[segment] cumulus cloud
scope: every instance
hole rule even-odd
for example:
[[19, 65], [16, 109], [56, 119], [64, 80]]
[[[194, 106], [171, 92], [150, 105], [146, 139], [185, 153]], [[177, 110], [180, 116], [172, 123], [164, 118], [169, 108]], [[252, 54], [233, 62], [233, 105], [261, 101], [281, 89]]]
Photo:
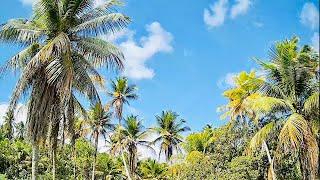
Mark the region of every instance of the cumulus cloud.
[[[18, 104], [16, 109], [14, 113], [15, 123], [22, 122], [20, 121], [26, 122], [27, 116], [27, 108], [26, 106], [22, 104]], [[0, 124], [2, 124], [4, 120], [4, 116], [5, 116], [9, 105], [7, 104], [9, 103], [0, 103]]]
[[230, 15], [232, 19], [233, 19], [239, 15], [241, 15], [245, 14], [248, 10], [251, 3], [250, 0], [236, 0], [236, 4], [234, 4], [231, 8], [231, 13]]
[[318, 9], [313, 3], [309, 2], [307, 3], [305, 3], [303, 7], [300, 15], [300, 19], [301, 23], [308, 27], [312, 29], [318, 29], [319, 27], [319, 11]]
[[319, 33], [317, 32], [315, 32], [312, 37], [311, 40], [311, 45], [315, 50], [319, 52]]
[[211, 5], [209, 9], [205, 9], [204, 12], [204, 22], [210, 27], [214, 27], [222, 25], [224, 23], [226, 15], [228, 8], [228, 0], [218, 0], [212, 5]]
[[230, 73], [232, 72], [228, 73], [223, 77], [218, 80], [217, 85], [220, 89], [224, 90], [235, 86], [235, 77], [236, 77], [238, 73]]
[[236, 0], [234, 4], [229, 4], [228, 0], [218, 0], [214, 2], [215, 3], [208, 8], [210, 9], [204, 9], [204, 21], [206, 25], [210, 28], [211, 28], [223, 25], [227, 17], [229, 17], [229, 11], [230, 13], [230, 18], [233, 19], [240, 15], [244, 15], [248, 10], [251, 4], [251, 0]]
[[171, 44], [173, 38], [172, 34], [168, 32], [163, 28], [159, 22], [154, 22], [146, 26], [146, 29], [149, 34], [147, 36], [141, 37], [138, 43], [133, 37], [129, 38], [125, 41], [120, 43], [119, 45], [124, 54], [125, 58], [124, 66], [125, 65], [124, 75], [130, 78], [135, 79], [148, 79], [153, 78], [154, 74], [154, 70], [146, 66], [146, 62], [156, 54], [162, 52], [167, 53], [172, 52], [173, 48]]

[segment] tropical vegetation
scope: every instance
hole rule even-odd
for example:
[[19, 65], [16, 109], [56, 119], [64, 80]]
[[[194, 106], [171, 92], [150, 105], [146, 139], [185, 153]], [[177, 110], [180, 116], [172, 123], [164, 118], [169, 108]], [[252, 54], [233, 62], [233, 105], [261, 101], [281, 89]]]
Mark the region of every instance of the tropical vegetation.
[[[138, 89], [127, 77], [119, 76], [109, 82], [101, 73], [101, 67], [121, 71], [125, 60], [121, 50], [111, 42], [104, 41], [100, 36], [119, 32], [131, 22], [129, 17], [117, 11], [116, 7], [122, 5], [118, 0], [111, 0], [95, 8], [92, 0], [40, 0], [35, 4], [32, 19], [12, 19], [0, 26], [0, 42], [19, 44], [23, 49], [5, 63], [0, 69], [1, 77], [5, 78], [8, 70], [18, 71], [21, 75], [12, 94], [9, 107], [0, 128], [0, 179], [140, 179], [204, 180], [208, 179], [274, 179], [294, 179], [313, 180], [319, 178], [320, 121], [319, 104], [320, 73], [319, 53], [308, 45], [300, 46], [298, 37], [277, 42], [270, 51], [268, 59], [253, 59], [258, 66], [257, 70], [239, 72], [234, 79], [235, 85], [224, 91], [223, 95], [228, 102], [219, 108], [224, 125], [219, 127], [207, 125], [197, 132], [192, 132], [187, 120], [172, 110], [161, 110], [151, 119], [144, 119], [136, 114], [131, 114], [126, 108], [134, 100], [138, 99]], [[28, 110], [26, 122], [16, 118], [17, 105], [20, 101], [24, 102]], [[157, 122], [154, 126], [146, 127], [142, 124], [145, 120]], [[104, 92], [108, 99], [100, 98]]]

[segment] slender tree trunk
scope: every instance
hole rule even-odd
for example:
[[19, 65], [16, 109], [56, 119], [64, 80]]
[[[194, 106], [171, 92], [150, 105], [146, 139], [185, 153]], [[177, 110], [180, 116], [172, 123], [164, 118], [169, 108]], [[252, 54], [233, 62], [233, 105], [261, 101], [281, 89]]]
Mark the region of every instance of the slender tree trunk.
[[75, 143], [73, 146], [73, 174], [75, 180], [76, 178], [76, 152]]
[[95, 146], [94, 157], [93, 163], [92, 174], [92, 180], [96, 179], [95, 178], [95, 174], [96, 164], [97, 153], [98, 143], [98, 134], [96, 131], [95, 136], [95, 141], [94, 148]]
[[268, 159], [270, 166], [271, 169], [269, 170], [271, 170], [272, 180], [276, 180], [276, 175], [274, 171], [274, 161], [272, 157], [271, 159], [271, 155], [268, 147], [266, 142], [264, 140], [263, 142], [263, 147], [264, 147], [267, 154]]
[[125, 170], [129, 180], [132, 180], [128, 169], [124, 154], [122, 150], [121, 151], [121, 156], [124, 164]]
[[35, 142], [33, 142], [32, 145], [32, 180], [36, 180], [37, 179], [38, 167], [38, 163], [39, 151], [39, 147], [37, 143]]

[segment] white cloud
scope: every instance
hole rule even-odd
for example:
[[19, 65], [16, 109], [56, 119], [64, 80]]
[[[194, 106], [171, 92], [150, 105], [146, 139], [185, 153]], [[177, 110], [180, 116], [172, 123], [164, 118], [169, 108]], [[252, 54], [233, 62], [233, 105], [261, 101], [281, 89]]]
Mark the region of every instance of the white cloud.
[[225, 20], [226, 15], [228, 8], [228, 0], [218, 0], [212, 5], [211, 5], [209, 9], [204, 9], [204, 21], [208, 26], [212, 28], [213, 27], [219, 26], [223, 24]]
[[[18, 104], [16, 109], [14, 113], [15, 123], [22, 122], [20, 121], [26, 122], [27, 116], [27, 108], [26, 106], [22, 104]], [[0, 124], [2, 124], [4, 120], [4, 117], [6, 114], [8, 106], [9, 106], [8, 103], [1, 103], [0, 106]]]
[[311, 45], [318, 53], [319, 51], [319, 33], [317, 32], [315, 32], [312, 37], [311, 40]]
[[106, 35], [103, 35], [99, 38], [103, 38], [102, 39], [107, 41], [110, 42], [117, 43], [115, 42], [123, 39], [132, 39], [134, 35], [134, 31], [130, 30], [126, 28], [127, 29], [123, 29], [114, 33], [110, 33]]
[[36, 3], [37, 0], [19, 0], [21, 1], [23, 5], [34, 5], [32, 4]]
[[303, 7], [300, 15], [300, 19], [301, 23], [307, 26], [312, 29], [318, 29], [319, 27], [319, 11], [315, 5], [313, 3], [309, 2], [307, 3], [305, 3]]
[[238, 73], [227, 73], [226, 75], [218, 80], [217, 85], [220, 89], [224, 90], [235, 86], [235, 77], [236, 77]]
[[[138, 43], [133, 38], [129, 36], [129, 38], [125, 41], [120, 43], [119, 45], [124, 54], [126, 60], [124, 62], [125, 67], [124, 74], [126, 76], [133, 79], [148, 79], [153, 78], [154, 74], [154, 70], [146, 66], [146, 62], [156, 54], [160, 52], [166, 53], [171, 52], [173, 48], [171, 44], [173, 38], [172, 34], [163, 29], [159, 22], [154, 22], [146, 26], [146, 30], [149, 32], [148, 36], [142, 37]], [[127, 31], [130, 33], [131, 31]]]
[[231, 15], [230, 15], [232, 19], [233, 19], [239, 15], [241, 15], [245, 14], [248, 10], [251, 3], [250, 0], [235, 0], [237, 1], [236, 4], [234, 4], [231, 8]]

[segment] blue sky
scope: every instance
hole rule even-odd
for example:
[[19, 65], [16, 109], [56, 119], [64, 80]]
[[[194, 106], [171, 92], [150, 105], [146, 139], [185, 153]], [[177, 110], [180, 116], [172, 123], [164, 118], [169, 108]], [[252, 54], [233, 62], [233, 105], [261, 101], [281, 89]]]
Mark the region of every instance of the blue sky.
[[[127, 29], [117, 34], [100, 37], [117, 43], [127, 57], [126, 68], [123, 73], [129, 77], [131, 82], [136, 84], [139, 88], [140, 99], [132, 103], [125, 111], [139, 114], [146, 126], [152, 126], [155, 121], [154, 115], [158, 114], [163, 110], [173, 110], [180, 114], [182, 118], [186, 119], [193, 131], [199, 130], [207, 124], [218, 126], [227, 122], [219, 118], [220, 114], [216, 112], [217, 107], [228, 102], [222, 95], [223, 90], [232, 85], [232, 77], [237, 73], [243, 70], [249, 71], [257, 66], [251, 59], [252, 57], [267, 58], [268, 50], [276, 41], [291, 37], [295, 35], [300, 36], [302, 44], [312, 44], [316, 49], [319, 45], [319, 1], [285, 0], [270, 0], [266, 1], [260, 0], [191, 0], [186, 1], [178, 0], [127, 0], [126, 5], [118, 10], [132, 17], [132, 22]], [[28, 18], [31, 14], [32, 0], [4, 0], [0, 9], [0, 23], [4, 23], [11, 18]], [[4, 112], [19, 74], [9, 74], [4, 78], [0, 79], [0, 115]], [[14, 45], [0, 44], [0, 64], [18, 52], [20, 48]], [[102, 71], [107, 79], [114, 78], [114, 73]], [[104, 0], [97, 0], [97, 4]]]

